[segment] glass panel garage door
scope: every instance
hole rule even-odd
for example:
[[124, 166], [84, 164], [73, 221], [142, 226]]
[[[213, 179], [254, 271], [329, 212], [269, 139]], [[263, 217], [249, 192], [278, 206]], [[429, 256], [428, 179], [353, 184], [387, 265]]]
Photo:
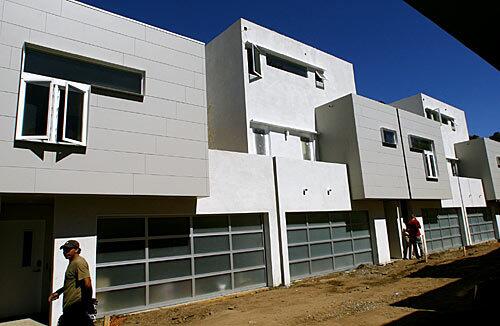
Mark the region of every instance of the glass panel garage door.
[[423, 209], [423, 218], [424, 224], [426, 245], [429, 252], [435, 252], [453, 248], [457, 248], [462, 246], [462, 239], [459, 222], [459, 216], [457, 211], [453, 209], [448, 210], [428, 209]]
[[468, 210], [468, 219], [471, 236], [472, 243], [474, 244], [495, 239], [494, 229], [492, 216], [487, 210], [475, 209]]
[[368, 218], [368, 211], [355, 212], [287, 213], [287, 230], [290, 276], [292, 280], [298, 279], [313, 275], [326, 273], [339, 270], [351, 269], [358, 265], [366, 263], [373, 264], [372, 250]]
[[99, 314], [133, 311], [153, 307], [161, 306], [253, 288], [267, 286], [264, 233], [262, 216], [258, 214], [240, 214], [228, 215], [184, 217], [161, 217], [99, 218], [97, 224], [98, 231], [97, 254], [97, 273], [96, 282], [99, 305]]

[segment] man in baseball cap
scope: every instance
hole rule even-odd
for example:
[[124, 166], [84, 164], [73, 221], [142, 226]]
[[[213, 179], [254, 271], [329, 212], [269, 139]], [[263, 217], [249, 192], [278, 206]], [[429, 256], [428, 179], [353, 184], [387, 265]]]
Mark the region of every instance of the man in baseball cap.
[[69, 263], [65, 273], [64, 286], [49, 296], [48, 301], [51, 302], [58, 299], [61, 294], [63, 294], [63, 314], [59, 319], [58, 325], [63, 326], [67, 325], [84, 326], [94, 325], [88, 313], [93, 305], [92, 296], [92, 287], [89, 269], [87, 261], [80, 255], [81, 250], [79, 242], [75, 240], [67, 240], [60, 248], [63, 252], [64, 257], [68, 259]]

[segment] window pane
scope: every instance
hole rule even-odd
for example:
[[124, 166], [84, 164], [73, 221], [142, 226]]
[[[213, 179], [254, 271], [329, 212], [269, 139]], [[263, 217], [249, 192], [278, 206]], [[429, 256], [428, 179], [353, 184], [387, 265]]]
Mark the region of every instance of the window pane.
[[298, 64], [295, 63], [287, 60], [270, 54], [266, 54], [266, 57], [267, 65], [286, 71], [303, 77], [307, 77], [307, 68]]
[[366, 253], [361, 253], [355, 254], [356, 264], [360, 264], [373, 263], [372, 256], [372, 252], [364, 252]]
[[176, 217], [172, 218], [149, 218], [148, 223], [148, 232], [149, 236], [175, 235], [189, 235], [190, 231], [189, 218], [187, 217]]
[[324, 256], [328, 255], [332, 255], [331, 243], [324, 243], [322, 244], [317, 244], [311, 245], [311, 256], [314, 257]]
[[233, 255], [233, 264], [234, 268], [242, 268], [256, 266], [265, 265], [264, 258], [264, 252], [262, 251], [255, 251], [257, 252], [238, 253]]
[[218, 216], [212, 217], [204, 216], [202, 217], [197, 217], [193, 218], [193, 231], [196, 235], [196, 233], [205, 233], [224, 232], [229, 232], [228, 224], [228, 220], [227, 216]]
[[161, 239], [149, 240], [149, 257], [152, 258], [164, 257], [180, 255], [185, 255], [190, 254], [190, 238], [176, 238], [172, 239]]
[[78, 141], [82, 141], [83, 116], [84, 110], [84, 93], [78, 89], [73, 87], [70, 84], [68, 87], [68, 93], [66, 113], [66, 121], [65, 136], [70, 139]]
[[190, 297], [192, 296], [192, 284], [191, 280], [153, 285], [149, 286], [149, 301], [151, 304], [163, 302], [178, 299]]
[[134, 307], [145, 306], [145, 287], [140, 287], [138, 288], [119, 290], [108, 292], [97, 292], [97, 299], [99, 303], [99, 308], [100, 312], [104, 313], [116, 310]]
[[22, 133], [23, 136], [40, 136], [47, 135], [48, 111], [50, 88], [50, 83], [43, 84], [41, 83], [30, 83], [26, 83], [25, 103], [23, 120]]
[[195, 253], [204, 253], [224, 251], [229, 251], [229, 236], [224, 235], [222, 236], [198, 237], [194, 237], [194, 245]]
[[320, 229], [309, 229], [309, 236], [310, 236], [309, 240], [311, 241], [330, 240], [330, 229], [328, 228], [322, 228]]
[[334, 242], [333, 245], [334, 254], [338, 254], [343, 253], [352, 252], [352, 244], [351, 240], [346, 241]]
[[113, 218], [111, 219], [98, 219], [97, 223], [98, 239], [122, 238], [137, 237], [145, 237], [145, 228], [144, 224], [145, 222], [143, 218]]
[[308, 220], [309, 226], [315, 227], [318, 226], [329, 226], [330, 220], [330, 215], [329, 217], [328, 213], [313, 213], [315, 214], [310, 214]]
[[258, 269], [260, 270], [255, 270], [235, 273], [234, 276], [235, 288], [239, 288], [254, 285], [266, 284], [266, 274], [265, 269]]
[[113, 266], [114, 267], [97, 268], [96, 275], [96, 284], [97, 288], [101, 288], [105, 287], [136, 283], [145, 282], [145, 268], [144, 264], [133, 264], [135, 265]]
[[370, 238], [366, 238], [364, 239], [355, 239], [354, 242], [354, 250], [358, 251], [361, 250], [371, 249], [371, 242]]
[[262, 233], [255, 233], [253, 234], [236, 234], [232, 235], [232, 242], [233, 250], [245, 249], [258, 248], [262, 248], [263, 246], [263, 237]]
[[336, 227], [332, 228], [333, 238], [333, 239], [337, 239], [350, 238], [351, 236], [350, 232], [348, 231], [346, 226], [341, 226], [343, 227]]
[[305, 230], [296, 230], [292, 231], [291, 230], [287, 231], [288, 242], [289, 244], [298, 243], [307, 242], [307, 231]]
[[149, 264], [149, 280], [158, 280], [171, 278], [180, 277], [191, 275], [191, 259], [184, 259], [180, 260], [166, 261], [158, 262], [154, 262]]
[[267, 137], [269, 137], [265, 134], [257, 133], [255, 133], [255, 139], [256, 149], [256, 153], [259, 155], [267, 155]]
[[143, 73], [124, 69], [115, 68], [105, 65], [74, 58], [67, 56], [63, 56], [29, 48], [26, 48], [25, 57], [25, 64], [24, 71], [36, 74], [83, 83], [99, 87], [138, 94], [142, 94], [142, 83]]
[[343, 269], [347, 267], [353, 267], [354, 265], [354, 259], [353, 255], [345, 255], [347, 256], [334, 257], [334, 265], [335, 269]]
[[310, 274], [309, 267], [309, 262], [302, 262], [300, 263], [294, 263], [290, 264], [290, 274], [291, 278], [302, 276]]
[[305, 227], [306, 225], [306, 215], [303, 213], [287, 213], [286, 215], [287, 227]]
[[221, 271], [230, 270], [231, 266], [230, 265], [230, 255], [219, 255], [217, 256], [201, 257], [195, 258], [195, 274], [201, 274]]
[[306, 245], [304, 246], [298, 246], [290, 247], [288, 248], [289, 260], [295, 260], [304, 259], [309, 257], [308, 248], [308, 246]]
[[222, 291], [231, 290], [231, 278], [229, 274], [224, 275], [220, 275], [202, 278], [196, 279], [195, 282], [195, 294], [200, 295], [212, 293]]
[[231, 230], [234, 232], [240, 231], [261, 230], [262, 226], [261, 215], [257, 214], [242, 214], [240, 215], [231, 215]]
[[333, 262], [332, 258], [327, 258], [325, 259], [315, 260], [311, 262], [312, 272], [315, 273], [334, 270], [333, 269]]
[[111, 262], [116, 261], [122, 261], [140, 259], [144, 259], [145, 255], [144, 240], [138, 240], [140, 241], [118, 242], [106, 243], [102, 243], [98, 242], [97, 247], [97, 263]]

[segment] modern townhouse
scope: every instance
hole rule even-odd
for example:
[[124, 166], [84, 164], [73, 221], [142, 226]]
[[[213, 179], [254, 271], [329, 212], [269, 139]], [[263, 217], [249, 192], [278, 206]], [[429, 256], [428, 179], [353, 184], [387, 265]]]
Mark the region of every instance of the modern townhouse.
[[[448, 105], [449, 114], [427, 105], [438, 114], [438, 121], [413, 104], [385, 104], [357, 95], [352, 64], [241, 18], [207, 45], [203, 43], [71, 0], [0, 0], [0, 248], [2, 263], [0, 293], [16, 293], [0, 300], [0, 319], [24, 316], [49, 316], [54, 326], [63, 303], [46, 304], [48, 293], [62, 286], [66, 263], [58, 247], [68, 239], [77, 239], [89, 264], [101, 315], [131, 312], [262, 287], [284, 285], [303, 277], [348, 269], [367, 263], [383, 264], [402, 257], [401, 230], [403, 218], [412, 211], [423, 218], [428, 250], [432, 251], [468, 244], [475, 239], [491, 238], [483, 224], [473, 229], [470, 216], [486, 205], [478, 178], [488, 178], [485, 173], [478, 176], [459, 147], [468, 137], [463, 112]], [[498, 211], [498, 186], [485, 187], [489, 206]], [[453, 176], [457, 166], [469, 178]], [[492, 165], [490, 183], [499, 183]]]
[[[498, 199], [492, 191], [496, 172], [498, 176], [498, 167], [493, 164], [495, 156], [500, 156], [499, 143], [489, 139], [479, 140], [474, 143], [487, 143], [482, 151], [478, 147], [465, 145], [470, 143], [465, 113], [461, 110], [424, 94], [418, 94], [391, 104], [393, 105], [435, 121], [440, 125], [447, 163], [447, 170], [449, 175], [452, 198], [441, 202], [441, 209], [424, 217], [429, 251], [436, 250], [434, 239], [441, 234], [441, 238], [449, 237], [448, 231], [441, 229], [447, 224], [446, 215], [459, 216], [463, 245], [468, 245], [495, 239], [495, 232], [498, 232], [498, 221], [500, 217], [495, 203]], [[445, 249], [451, 246], [450, 241], [446, 240], [442, 242]]]

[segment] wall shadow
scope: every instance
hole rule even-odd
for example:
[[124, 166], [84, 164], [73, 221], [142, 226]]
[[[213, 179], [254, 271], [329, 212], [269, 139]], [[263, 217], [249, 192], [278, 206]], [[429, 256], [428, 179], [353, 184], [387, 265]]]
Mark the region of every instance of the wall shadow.
[[461, 324], [470, 322], [476, 324], [480, 321], [485, 321], [496, 317], [495, 307], [500, 290], [500, 248], [482, 256], [468, 258], [446, 264], [431, 266], [427, 266], [407, 277], [414, 278], [459, 278], [459, 280], [437, 289], [430, 291], [418, 296], [411, 297], [395, 303], [391, 306], [416, 309], [420, 310], [388, 324], [389, 325], [415, 325], [425, 323], [455, 322]]

